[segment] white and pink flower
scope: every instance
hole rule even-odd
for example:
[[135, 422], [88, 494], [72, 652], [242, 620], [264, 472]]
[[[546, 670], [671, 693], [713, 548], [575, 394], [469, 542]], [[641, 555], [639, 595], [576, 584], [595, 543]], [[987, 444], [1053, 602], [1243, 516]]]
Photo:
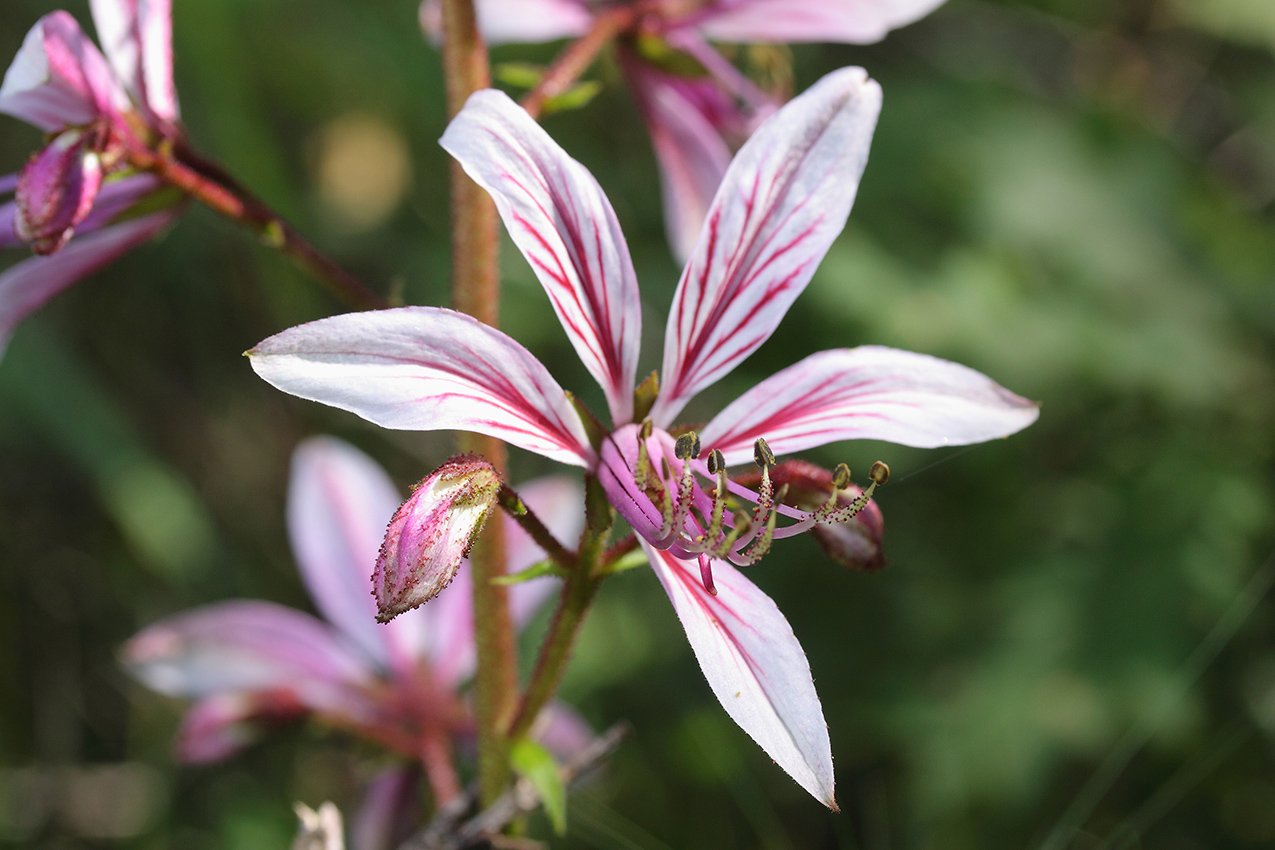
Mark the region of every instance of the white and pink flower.
[[[572, 344], [605, 393], [612, 425], [590, 422], [532, 353], [501, 332], [448, 309], [414, 307], [337, 316], [290, 329], [259, 344], [250, 354], [257, 374], [286, 392], [353, 412], [383, 427], [414, 430], [459, 429], [485, 434], [596, 475], [616, 510], [636, 531], [679, 617], [712, 690], [733, 719], [804, 788], [831, 808], [835, 806], [829, 735], [805, 656], [783, 614], [734, 564], [754, 563], [777, 538], [856, 518], [886, 471], [875, 471], [868, 491], [846, 503], [849, 472], [837, 471], [828, 503], [810, 510], [787, 504], [769, 474], [775, 456], [847, 439], [878, 439], [922, 448], [974, 443], [1014, 433], [1035, 421], [1038, 407], [967, 367], [919, 354], [872, 346], [818, 352], [757, 385], [714, 417], [697, 436], [675, 428], [676, 417], [694, 396], [735, 368], [770, 336], [846, 223], [867, 158], [882, 92], [862, 69], [848, 68], [828, 75], [760, 126], [726, 170], [675, 294], [667, 326], [658, 397], [635, 391], [641, 316], [637, 278], [614, 211], [595, 179], [504, 94], [491, 90], [475, 93], [444, 135], [441, 143], [492, 196], [511, 236], [536, 272]], [[726, 476], [726, 468], [756, 460], [763, 476], [755, 491]]]

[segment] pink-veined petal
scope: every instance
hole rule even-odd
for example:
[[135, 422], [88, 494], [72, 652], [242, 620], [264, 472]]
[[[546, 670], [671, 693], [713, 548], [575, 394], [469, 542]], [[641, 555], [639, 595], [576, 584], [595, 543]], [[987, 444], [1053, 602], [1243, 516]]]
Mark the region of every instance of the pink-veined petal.
[[463, 314], [442, 308], [409, 307], [336, 316], [295, 327], [265, 340], [249, 352], [253, 368], [263, 379], [285, 392], [355, 413], [382, 427], [404, 430], [464, 430], [493, 436], [524, 449], [567, 464], [589, 467], [594, 457], [581, 420], [562, 389], [531, 353], [507, 336]]
[[90, 0], [91, 10], [102, 48], [111, 65], [138, 105], [163, 122], [175, 122], [180, 115], [173, 79], [171, 0]]
[[667, 426], [694, 394], [727, 374], [769, 337], [795, 298], [804, 289], [830, 245], [845, 225], [864, 168], [881, 101], [881, 88], [859, 68], [848, 68], [829, 74], [766, 121], [748, 141], [730, 165], [674, 297], [666, 332], [661, 392], [651, 414], [657, 425]]
[[401, 641], [399, 623], [377, 624], [371, 577], [386, 528], [401, 502], [400, 494], [385, 471], [369, 457], [346, 442], [330, 437], [315, 437], [300, 444], [293, 454], [287, 510], [289, 536], [301, 575], [320, 612], [383, 668], [412, 664], [412, 646]]
[[29, 33], [0, 85], [0, 112], [6, 113], [48, 132], [91, 123], [100, 116], [113, 116], [127, 109], [128, 98], [99, 49], [86, 37], [73, 17], [63, 11], [56, 11], [40, 19]]
[[361, 803], [350, 820], [350, 850], [394, 850], [410, 835], [417, 824], [420, 807], [420, 770], [414, 767], [394, 766], [380, 770], [366, 785]]
[[772, 600], [730, 564], [715, 560], [712, 568], [718, 596], [711, 596], [705, 591], [696, 561], [682, 561], [663, 551], [657, 550], [642, 540], [643, 547], [676, 612], [713, 693], [731, 717], [782, 768], [807, 791], [830, 808], [836, 809], [832, 760], [828, 732], [807, 659], [790, 626]]
[[[623, 67], [630, 91], [646, 124], [659, 167], [667, 238], [676, 261], [684, 264], [691, 254], [714, 196], [731, 160], [731, 149], [708, 117], [662, 72], [622, 50]], [[688, 85], [712, 87], [713, 81], [707, 79], [686, 81]]]
[[1032, 424], [1039, 414], [1038, 405], [1003, 388], [983, 374], [962, 365], [921, 354], [875, 346], [819, 352], [761, 382], [725, 408], [700, 432], [704, 447], [722, 450], [728, 465], [752, 461], [754, 440], [762, 436], [777, 456], [841, 440], [872, 439], [925, 448], [970, 444], [1007, 436]]
[[891, 30], [913, 22], [933, 11], [946, 0], [721, 0], [693, 18], [703, 34], [716, 41], [789, 43], [812, 42], [837, 42], [863, 44], [879, 41]]
[[237, 600], [215, 604], [169, 617], [143, 630], [124, 646], [121, 657], [134, 676], [156, 691], [172, 696], [202, 698], [213, 694], [284, 690], [294, 694], [308, 708], [343, 713], [350, 700], [351, 686], [367, 680], [372, 674], [366, 663], [325, 624], [309, 615], [268, 601]]
[[[592, 15], [582, 0], [478, 0], [475, 6], [479, 29], [488, 44], [546, 42], [585, 34], [590, 28]], [[437, 0], [425, 0], [420, 7], [419, 16], [421, 26], [436, 43], [442, 39], [441, 3]]]
[[25, 259], [0, 274], [0, 356], [17, 324], [67, 286], [101, 268], [132, 248], [154, 236], [172, 221], [174, 213], [165, 211], [101, 229], [75, 239], [55, 255]]
[[439, 141], [475, 181], [491, 194], [511, 237], [531, 265], [579, 356], [606, 394], [614, 425], [626, 424], [632, 417], [634, 384], [640, 341], [641, 306], [635, 272], [616, 215], [600, 186], [586, 168], [568, 156], [526, 112], [501, 91], [487, 90], [473, 94]]

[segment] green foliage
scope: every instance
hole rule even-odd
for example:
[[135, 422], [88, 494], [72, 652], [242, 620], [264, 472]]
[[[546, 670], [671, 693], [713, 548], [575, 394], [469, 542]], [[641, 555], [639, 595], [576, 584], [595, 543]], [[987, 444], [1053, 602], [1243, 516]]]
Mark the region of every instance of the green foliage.
[[528, 781], [536, 791], [556, 834], [563, 835], [566, 831], [566, 790], [562, 781], [558, 766], [552, 754], [541, 745], [529, 739], [520, 739], [510, 748], [510, 763], [517, 774]]

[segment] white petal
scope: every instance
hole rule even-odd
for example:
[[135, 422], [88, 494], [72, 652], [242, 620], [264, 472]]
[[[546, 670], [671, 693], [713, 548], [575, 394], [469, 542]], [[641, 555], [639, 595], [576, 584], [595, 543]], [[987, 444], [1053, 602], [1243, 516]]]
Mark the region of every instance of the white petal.
[[616, 426], [630, 422], [640, 337], [641, 309], [637, 282], [625, 240], [608, 199], [588, 170], [567, 155], [528, 114], [501, 91], [489, 90], [474, 93], [441, 139], [442, 146], [460, 162], [468, 174], [491, 194], [511, 236], [533, 268], [579, 356], [605, 392]]
[[[480, 31], [489, 44], [546, 42], [585, 34], [590, 28], [592, 16], [582, 0], [477, 0], [475, 9]], [[437, 41], [442, 39], [440, 0], [425, 0], [420, 9], [420, 23], [427, 33]]]
[[722, 450], [729, 465], [751, 461], [755, 439], [763, 436], [776, 454], [785, 454], [841, 440], [872, 439], [925, 448], [976, 443], [1006, 436], [1031, 425], [1038, 416], [1038, 405], [1008, 391], [983, 374], [962, 365], [921, 354], [875, 346], [826, 351], [811, 356], [762, 382], [725, 408], [700, 432], [704, 447]]
[[643, 541], [643, 546], [681, 622], [710, 687], [731, 718], [762, 747], [771, 758], [814, 797], [835, 811], [833, 766], [827, 727], [804, 653], [791, 628], [772, 600], [736, 569], [723, 561], [712, 564], [717, 596], [705, 592], [696, 562], [681, 562], [666, 552], [656, 550]]
[[411, 307], [336, 316], [295, 327], [269, 338], [249, 352], [254, 370], [265, 380], [288, 393], [355, 413], [383, 427], [404, 430], [464, 430], [485, 434], [566, 464], [589, 467], [594, 457], [578, 414], [543, 365], [513, 339], [463, 314], [441, 308]]
[[861, 44], [879, 41], [891, 30], [908, 24], [928, 14], [946, 0], [741, 0], [718, 3], [718, 9], [707, 14], [698, 23], [699, 29], [710, 39], [731, 42], [769, 42], [773, 43], [838, 42]]
[[676, 292], [667, 325], [660, 395], [651, 414], [657, 425], [666, 427], [694, 394], [727, 374], [766, 340], [808, 282], [828, 248], [844, 227], [864, 168], [881, 101], [880, 87], [860, 68], [848, 68], [828, 75], [765, 122], [735, 157], [714, 200], [698, 242]]
[[163, 121], [172, 122], [178, 119], [179, 111], [173, 76], [171, 0], [89, 0], [102, 49], [119, 78], [127, 87], [135, 102]]

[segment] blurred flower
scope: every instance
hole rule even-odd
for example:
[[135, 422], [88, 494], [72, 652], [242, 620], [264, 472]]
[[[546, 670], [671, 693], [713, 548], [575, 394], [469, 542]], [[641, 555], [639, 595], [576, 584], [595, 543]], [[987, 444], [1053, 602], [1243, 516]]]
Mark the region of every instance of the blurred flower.
[[292, 844], [292, 850], [345, 850], [343, 820], [337, 807], [332, 802], [325, 802], [316, 811], [301, 803], [297, 803], [294, 809], [298, 817], [298, 832]]
[[[303, 443], [294, 455], [288, 502], [288, 527], [302, 578], [324, 620], [273, 602], [243, 600], [218, 603], [167, 618], [145, 629], [126, 644], [121, 656], [132, 673], [153, 689], [172, 696], [196, 699], [179, 729], [176, 752], [182, 760], [199, 763], [223, 759], [260, 737], [269, 726], [307, 714], [422, 761], [434, 791], [442, 797], [456, 790], [450, 755], [454, 739], [471, 731], [470, 715], [457, 690], [473, 672], [475, 657], [467, 565], [455, 575], [456, 591], [384, 625], [376, 622], [371, 577], [387, 519], [394, 514], [400, 498], [388, 476], [375, 462], [349, 445], [333, 438], [316, 438]], [[554, 476], [527, 483], [519, 492], [555, 532], [568, 537], [582, 530], [583, 498], [577, 483]], [[555, 587], [556, 581], [536, 580], [510, 589], [514, 616], [522, 624]], [[510, 569], [520, 570], [543, 558], [543, 552], [510, 520], [506, 530]]]
[[318, 195], [334, 226], [346, 232], [361, 233], [380, 225], [390, 217], [403, 199], [412, 182], [411, 156], [406, 141], [397, 129], [383, 119], [370, 115], [356, 113], [344, 115], [328, 123], [318, 134], [315, 160]]
[[451, 459], [420, 482], [392, 518], [375, 564], [373, 583], [378, 621], [385, 622], [432, 599], [452, 581], [495, 505], [501, 483], [499, 475], [488, 461], [476, 455], [467, 455]]
[[[0, 178], [0, 197], [13, 192], [16, 198], [0, 207], [0, 247], [28, 244], [39, 256], [19, 263], [0, 275], [0, 354], [16, 324], [61, 290], [159, 232], [175, 217], [176, 197], [158, 199], [159, 181], [146, 175], [128, 175], [120, 154], [128, 139], [149, 142], [177, 136], [178, 106], [172, 78], [170, 0], [92, 0], [91, 9], [106, 56], [88, 39], [72, 16], [62, 10], [45, 15], [28, 34], [0, 85], [0, 110], [45, 131], [51, 141], [31, 158], [19, 175]], [[69, 246], [73, 234], [82, 237]]]
[[[769, 337], [845, 225], [866, 159], [880, 104], [880, 89], [860, 68], [831, 73], [781, 110], [750, 138], [729, 167], [674, 298], [666, 333], [662, 387], [652, 379], [635, 391], [641, 312], [636, 276], [615, 213], [596, 180], [505, 94], [490, 90], [476, 93], [449, 127], [441, 143], [493, 197], [511, 236], [535, 270], [576, 350], [605, 392], [613, 425], [609, 432], [579, 408], [535, 357], [511, 338], [464, 315], [438, 308], [409, 308], [344, 315], [293, 328], [264, 341], [250, 352], [254, 369], [267, 381], [295, 395], [350, 410], [384, 427], [415, 430], [460, 429], [482, 433], [596, 474], [616, 510], [637, 531], [714, 692], [732, 718], [811, 794], [834, 807], [831, 755], [826, 726], [803, 651], [776, 605], [731, 565], [755, 563], [775, 539], [855, 517], [888, 470], [873, 468], [873, 486], [846, 508], [838, 498], [812, 512], [789, 507], [768, 476], [776, 453], [784, 454], [844, 439], [879, 439], [923, 448], [974, 443], [1014, 433], [1037, 419], [1037, 407], [969, 368], [923, 355], [874, 346], [819, 352], [765, 380], [714, 417], [701, 433], [672, 438], [673, 420], [692, 397], [734, 369]], [[725, 468], [752, 460], [762, 468], [762, 484], [756, 492], [728, 479]], [[755, 511], [727, 510], [728, 492], [734, 504], [755, 503]], [[849, 487], [849, 472], [837, 470], [837, 491]], [[701, 460], [701, 440], [713, 450]], [[794, 521], [778, 528], [780, 514]]]
[[[914, 22], [942, 4], [945, 0], [622, 0], [618, 3], [601, 3], [588, 0], [475, 0], [479, 27], [489, 44], [542, 42], [585, 35], [592, 26], [596, 12], [626, 4], [636, 9], [635, 24], [619, 43], [620, 68], [649, 131], [660, 169], [668, 240], [676, 259], [684, 264], [692, 252], [706, 215], [735, 150], [784, 100], [781, 92], [763, 90], [713, 47], [709, 41], [782, 43], [829, 42], [864, 44], [879, 41], [892, 29]], [[420, 17], [424, 29], [436, 39], [441, 38], [440, 0], [423, 0]]]

